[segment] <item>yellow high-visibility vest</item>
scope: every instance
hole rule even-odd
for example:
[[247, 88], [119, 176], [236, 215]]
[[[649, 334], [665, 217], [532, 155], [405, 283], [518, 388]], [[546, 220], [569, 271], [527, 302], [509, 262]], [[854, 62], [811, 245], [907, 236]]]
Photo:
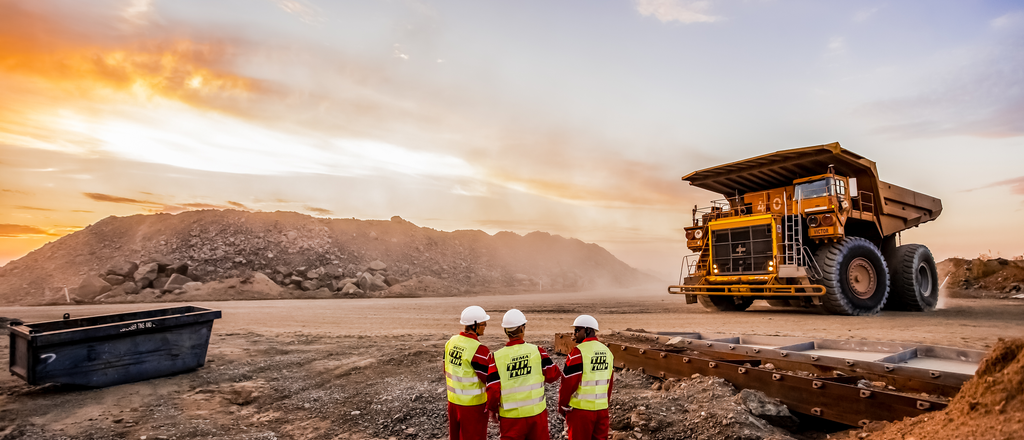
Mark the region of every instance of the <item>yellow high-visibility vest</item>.
[[471, 406], [486, 403], [487, 397], [485, 391], [485, 384], [480, 380], [471, 364], [477, 350], [481, 344], [478, 340], [460, 335], [455, 335], [445, 344], [444, 367], [446, 380], [448, 400], [456, 405]]
[[541, 355], [537, 346], [532, 344], [524, 343], [503, 348], [494, 353], [495, 362], [501, 383], [501, 392], [499, 416], [509, 418], [522, 418], [534, 416], [546, 410], [546, 404], [544, 394], [544, 376], [542, 370]]
[[572, 396], [569, 404], [572, 408], [588, 410], [600, 410], [608, 408], [608, 393], [610, 381], [612, 376], [613, 356], [610, 350], [603, 344], [595, 340], [580, 343], [577, 347], [580, 351], [583, 365], [583, 371], [580, 386]]

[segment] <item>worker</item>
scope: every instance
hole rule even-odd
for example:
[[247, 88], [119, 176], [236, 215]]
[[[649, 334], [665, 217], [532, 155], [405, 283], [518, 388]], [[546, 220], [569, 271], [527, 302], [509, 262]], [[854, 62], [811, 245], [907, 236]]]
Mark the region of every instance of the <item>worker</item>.
[[516, 309], [511, 309], [503, 316], [502, 325], [509, 340], [505, 346], [494, 353], [494, 363], [489, 370], [487, 387], [488, 405], [492, 413], [496, 411], [499, 416], [500, 438], [504, 440], [549, 440], [549, 428], [544, 391], [544, 383], [552, 383], [561, 379], [561, 372], [543, 348], [524, 342], [525, 331], [527, 320], [524, 314]]
[[451, 338], [445, 345], [444, 360], [444, 370], [448, 396], [447, 412], [449, 423], [449, 439], [454, 440], [486, 440], [488, 423], [486, 384], [488, 369], [495, 362], [489, 349], [480, 343], [479, 336], [483, 335], [489, 318], [484, 309], [478, 306], [471, 306], [464, 309], [460, 317], [460, 324], [464, 325], [464, 330]]
[[558, 404], [558, 412], [565, 417], [569, 440], [607, 440], [609, 431], [609, 418], [608, 407], [613, 384], [613, 356], [611, 350], [599, 341], [596, 334], [599, 329], [597, 320], [589, 315], [581, 315], [573, 322], [574, 332], [573, 340], [578, 344], [571, 351], [566, 361], [563, 379], [560, 386]]

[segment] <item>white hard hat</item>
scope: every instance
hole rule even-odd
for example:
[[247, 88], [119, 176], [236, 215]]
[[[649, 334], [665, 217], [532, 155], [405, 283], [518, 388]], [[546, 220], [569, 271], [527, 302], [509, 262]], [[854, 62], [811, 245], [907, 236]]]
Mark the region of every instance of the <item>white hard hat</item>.
[[502, 322], [502, 327], [507, 329], [511, 328], [515, 328], [527, 323], [527, 319], [523, 313], [517, 309], [511, 309], [505, 313]]
[[575, 320], [573, 324], [574, 327], [584, 327], [591, 328], [595, 330], [599, 330], [597, 320], [593, 317], [589, 315], [579, 315]]
[[474, 325], [478, 323], [487, 321], [490, 317], [486, 313], [482, 307], [478, 306], [469, 306], [463, 310], [460, 320], [460, 324], [465, 325]]

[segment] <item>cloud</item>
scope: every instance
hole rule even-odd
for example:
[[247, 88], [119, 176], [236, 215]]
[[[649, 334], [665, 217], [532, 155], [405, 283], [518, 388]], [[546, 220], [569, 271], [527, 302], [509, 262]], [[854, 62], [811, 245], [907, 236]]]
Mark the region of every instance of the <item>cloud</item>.
[[15, 206], [12, 208], [24, 210], [46, 211], [57, 211], [53, 209], [35, 207], [25, 206]]
[[250, 208], [243, 204], [238, 202], [230, 201], [225, 202], [230, 206], [244, 210], [250, 210]]
[[984, 187], [984, 188], [1003, 187], [1009, 187], [1010, 193], [1018, 195], [1024, 195], [1024, 176], [1000, 181]]
[[303, 207], [306, 211], [325, 216], [329, 216], [334, 214], [332, 211], [324, 208], [315, 207], [307, 205]]
[[707, 14], [710, 5], [710, 1], [674, 0], [634, 0], [635, 7], [640, 14], [644, 16], [652, 16], [665, 23], [676, 21], [687, 24], [701, 22], [715, 22], [722, 18]]
[[864, 22], [881, 9], [878, 7], [871, 8], [863, 9], [854, 14], [853, 19], [854, 22]]
[[141, 25], [148, 24], [154, 16], [154, 0], [129, 0], [128, 5], [122, 10], [121, 15], [130, 22]]
[[157, 206], [163, 206], [163, 204], [154, 202], [129, 198], [98, 193], [82, 193], [87, 197], [96, 201], [131, 205], [148, 207]]
[[9, 238], [48, 236], [58, 236], [60, 235], [34, 226], [11, 224], [0, 224], [0, 237]]
[[293, 15], [297, 16], [301, 20], [309, 24], [318, 24], [326, 21], [321, 10], [316, 6], [304, 0], [270, 0], [283, 10]]
[[905, 96], [871, 102], [858, 109], [857, 113], [879, 121], [876, 131], [883, 134], [907, 138], [963, 135], [990, 138], [1006, 138], [1024, 135], [1024, 73], [1024, 15], [1018, 23], [1015, 15], [993, 21], [991, 40], [984, 46], [949, 56], [957, 61], [956, 66], [944, 71], [939, 71], [914, 81], [918, 88]]

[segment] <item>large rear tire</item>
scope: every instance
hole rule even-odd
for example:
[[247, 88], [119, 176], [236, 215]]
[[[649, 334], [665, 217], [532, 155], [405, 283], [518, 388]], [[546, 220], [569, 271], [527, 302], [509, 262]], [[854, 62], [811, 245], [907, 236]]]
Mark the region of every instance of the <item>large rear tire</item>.
[[823, 275], [822, 284], [825, 288], [825, 294], [822, 298], [822, 305], [825, 311], [832, 314], [849, 315], [876, 315], [886, 303], [889, 291], [889, 278], [886, 263], [877, 247], [868, 240], [857, 237], [847, 237], [838, 242], [822, 246], [816, 253], [815, 258], [822, 270]]
[[746, 297], [742, 297], [718, 295], [698, 295], [698, 302], [708, 310], [719, 311], [743, 311], [750, 307], [754, 300]]
[[938, 301], [939, 287], [937, 276], [937, 270], [934, 259], [930, 251], [926, 246], [917, 244], [910, 244], [897, 247], [886, 258], [889, 267], [891, 285], [889, 301], [894, 309], [914, 311], [933, 311]]

